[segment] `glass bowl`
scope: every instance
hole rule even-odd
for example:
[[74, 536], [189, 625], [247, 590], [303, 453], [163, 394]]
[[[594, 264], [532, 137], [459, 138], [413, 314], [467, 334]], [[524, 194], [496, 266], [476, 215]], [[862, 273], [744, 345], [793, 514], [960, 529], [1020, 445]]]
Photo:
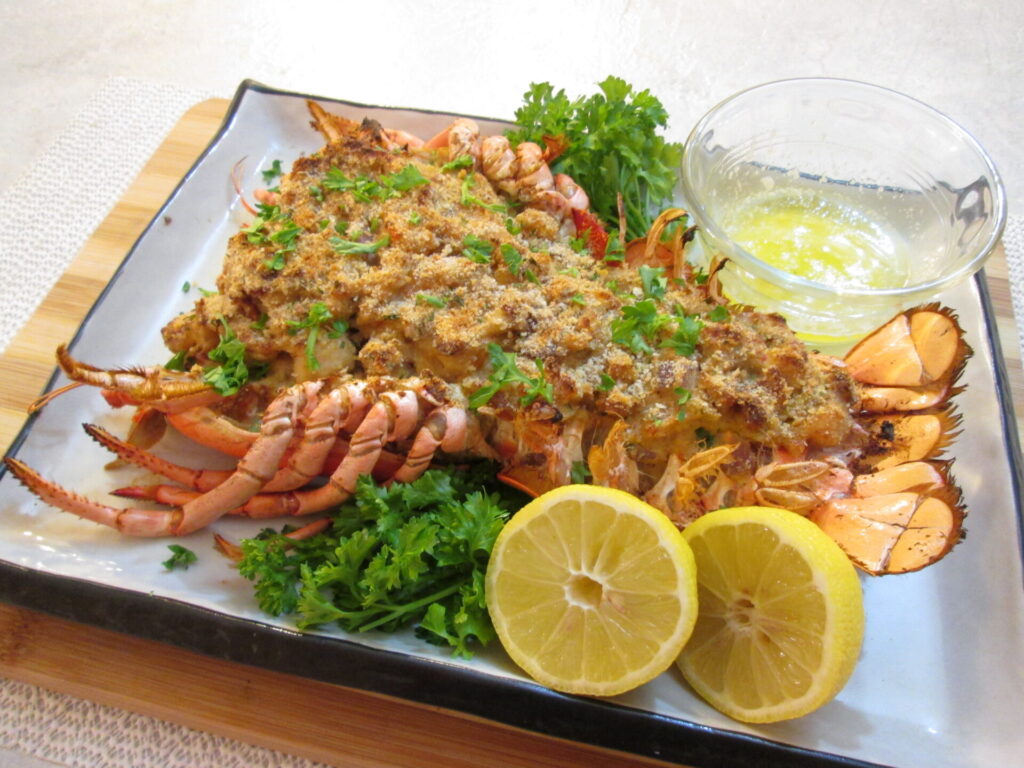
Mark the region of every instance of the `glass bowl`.
[[683, 198], [697, 225], [696, 258], [706, 269], [717, 259], [726, 259], [719, 274], [724, 294], [735, 302], [781, 313], [806, 342], [833, 349], [855, 341], [903, 309], [929, 301], [979, 270], [1002, 234], [1006, 215], [1005, 193], [996, 167], [975, 139], [951, 119], [915, 99], [881, 87], [850, 80], [807, 78], [773, 82], [745, 90], [718, 104], [698, 122], [686, 142], [682, 167]]

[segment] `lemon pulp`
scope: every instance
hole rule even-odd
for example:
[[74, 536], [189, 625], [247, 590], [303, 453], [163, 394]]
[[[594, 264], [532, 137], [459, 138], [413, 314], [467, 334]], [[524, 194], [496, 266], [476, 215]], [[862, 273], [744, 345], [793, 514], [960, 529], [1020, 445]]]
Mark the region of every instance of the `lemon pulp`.
[[545, 493], [518, 512], [503, 529], [495, 544], [486, 576], [487, 605], [499, 638], [512, 659], [538, 682], [560, 691], [596, 695], [615, 695], [648, 681], [670, 666], [691, 633], [697, 614], [696, 576], [693, 556], [680, 533], [662, 513], [624, 491], [574, 484]]
[[704, 515], [683, 532], [696, 558], [700, 613], [691, 638], [677, 661], [685, 678], [701, 696], [722, 712], [737, 720], [764, 723], [800, 717], [827, 703], [841, 690], [853, 671], [860, 649], [865, 625], [860, 584], [854, 568], [837, 544], [809, 520], [786, 510], [758, 507], [723, 509]]
[[805, 190], [781, 189], [753, 196], [734, 209], [723, 225], [733, 241], [761, 260], [788, 273], [836, 288], [874, 289], [900, 287], [906, 284], [908, 279], [906, 249], [903, 243], [872, 218], [843, 201]]

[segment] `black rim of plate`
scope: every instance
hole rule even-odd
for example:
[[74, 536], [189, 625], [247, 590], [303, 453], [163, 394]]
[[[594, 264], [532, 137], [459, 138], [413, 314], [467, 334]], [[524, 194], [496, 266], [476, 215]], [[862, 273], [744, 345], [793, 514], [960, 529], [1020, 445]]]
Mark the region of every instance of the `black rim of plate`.
[[[715, 728], [602, 700], [561, 694], [525, 680], [504, 678], [403, 653], [376, 649], [341, 638], [305, 634], [207, 609], [185, 602], [40, 571], [0, 560], [0, 600], [67, 619], [166, 643], [218, 658], [475, 715], [539, 733], [663, 760], [697, 766], [794, 766], [831, 765], [869, 768], [877, 764], [803, 748], [756, 736]], [[982, 271], [975, 278], [981, 301], [1001, 411], [1005, 446], [1010, 466], [1015, 508], [1020, 511], [1024, 473], [1005, 364], [1000, 348], [993, 307]], [[76, 331], [72, 347], [140, 244], [197, 169], [231, 127], [246, 92], [306, 98], [364, 108], [380, 107], [276, 89], [247, 79], [238, 87], [218, 131], [138, 238]], [[29, 418], [6, 454], [14, 457], [30, 431], [35, 418]], [[1024, 554], [1024, 534], [1018, 514], [1018, 537]], [[445, 112], [417, 109], [421, 113], [461, 116]], [[51, 389], [59, 373], [55, 370], [45, 388]]]

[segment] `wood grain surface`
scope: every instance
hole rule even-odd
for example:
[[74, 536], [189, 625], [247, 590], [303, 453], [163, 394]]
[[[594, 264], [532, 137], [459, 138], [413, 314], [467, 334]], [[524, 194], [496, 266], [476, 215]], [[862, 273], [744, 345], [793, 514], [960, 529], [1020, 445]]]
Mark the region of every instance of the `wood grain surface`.
[[[17, 607], [0, 605], [0, 675], [339, 766], [565, 766], [652, 766], [660, 763], [571, 743], [405, 702], [205, 657], [159, 643], [76, 624]], [[217, 129], [229, 102], [217, 99], [197, 104], [184, 116], [0, 358], [0, 446], [6, 449], [24, 422], [26, 406], [38, 396], [53, 370], [53, 349], [73, 335], [79, 323], [143, 229]], [[986, 267], [1017, 415], [1024, 413], [1024, 383], [1004, 256], [1000, 248]]]

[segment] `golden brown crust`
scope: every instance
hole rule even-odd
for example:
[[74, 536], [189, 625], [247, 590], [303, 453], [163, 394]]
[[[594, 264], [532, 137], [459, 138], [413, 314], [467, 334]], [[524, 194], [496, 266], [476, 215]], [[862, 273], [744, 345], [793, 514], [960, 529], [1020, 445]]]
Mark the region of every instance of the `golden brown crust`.
[[[664, 313], [681, 312], [699, 317], [704, 324], [696, 351], [691, 357], [661, 345], [664, 334], [651, 341], [652, 351], [635, 351], [613, 340], [613, 322], [623, 317], [623, 308], [644, 299], [640, 276], [635, 268], [599, 261], [559, 240], [559, 223], [543, 211], [528, 209], [513, 215], [493, 209], [506, 203], [481, 175], [464, 169], [444, 171], [431, 155], [385, 150], [373, 143], [374, 128], [337, 123], [337, 139], [315, 155], [301, 158], [280, 182], [280, 217], [254, 233], [251, 227], [231, 238], [217, 295], [199, 300], [193, 311], [170, 322], [163, 333], [170, 348], [201, 360], [217, 343], [221, 317], [246, 345], [249, 357], [290, 367], [292, 379], [337, 375], [404, 377], [431, 373], [466, 398], [486, 383], [490, 372], [487, 344], [517, 354], [523, 371], [534, 377], [539, 359], [553, 388], [554, 403], [544, 407], [558, 418], [578, 411], [605, 425], [625, 418], [636, 443], [652, 454], [692, 453], [703, 431], [780, 446], [837, 445], [855, 429], [850, 414], [855, 388], [843, 370], [809, 355], [780, 317], [734, 308], [725, 322], [712, 322], [707, 314], [718, 304], [703, 285], [669, 282], [657, 308]], [[330, 189], [328, 181], [342, 177], [377, 181], [411, 166], [430, 182], [381, 200], [350, 189]], [[295, 329], [318, 302], [350, 328], [340, 338], [318, 337], [315, 353], [321, 367], [313, 372], [305, 365], [307, 331]], [[485, 240], [492, 250], [481, 264], [467, 256], [466, 241]], [[518, 390], [502, 391], [490, 404], [496, 409], [517, 408]], [[366, 253], [338, 253], [338, 239], [363, 244], [382, 243]], [[273, 235], [297, 226], [293, 251]], [[690, 401], [679, 404], [685, 389]]]

